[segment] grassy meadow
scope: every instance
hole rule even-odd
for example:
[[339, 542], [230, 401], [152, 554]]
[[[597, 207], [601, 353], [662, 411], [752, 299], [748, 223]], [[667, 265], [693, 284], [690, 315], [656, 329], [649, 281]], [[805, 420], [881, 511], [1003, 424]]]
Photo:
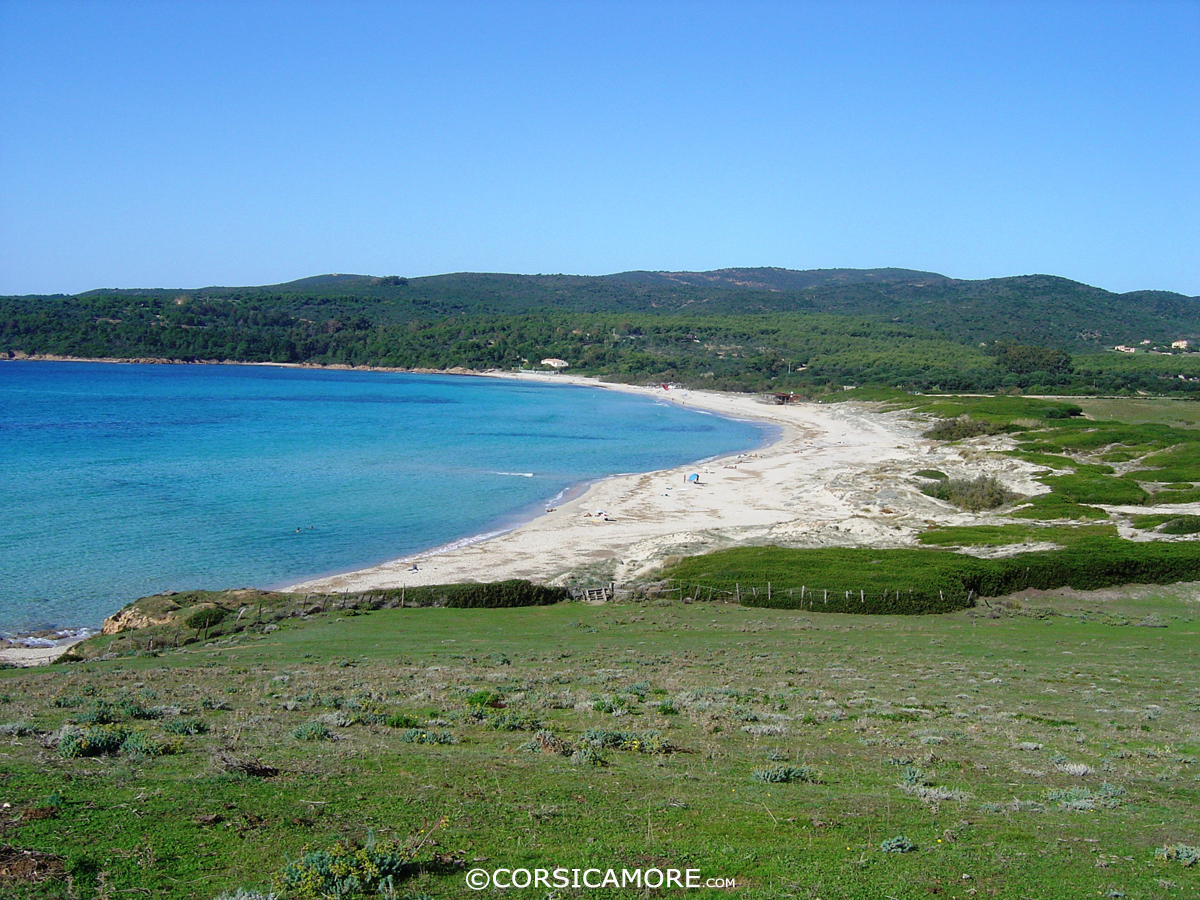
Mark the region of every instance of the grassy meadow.
[[[517, 609], [388, 609], [352, 615], [337, 611], [151, 655], [0, 672], [2, 843], [56, 856], [44, 863], [50, 878], [5, 884], [10, 897], [216, 897], [239, 888], [270, 890], [273, 874], [308, 849], [435, 830], [395, 888], [395, 897], [465, 897], [464, 872], [473, 867], [680, 867], [736, 879], [738, 897], [1190, 897], [1200, 891], [1200, 870], [1157, 850], [1200, 845], [1200, 688], [1195, 677], [1200, 626], [1194, 585], [1024, 598], [941, 616], [867, 617], [664, 600], [590, 607], [573, 603]], [[43, 739], [67, 723], [99, 718], [139, 733], [164, 752], [66, 758]], [[584, 891], [596, 897], [644, 896], [633, 889]], [[881, 844], [903, 836], [911, 852], [883, 852]], [[275, 775], [247, 774], [253, 762], [277, 770]]]

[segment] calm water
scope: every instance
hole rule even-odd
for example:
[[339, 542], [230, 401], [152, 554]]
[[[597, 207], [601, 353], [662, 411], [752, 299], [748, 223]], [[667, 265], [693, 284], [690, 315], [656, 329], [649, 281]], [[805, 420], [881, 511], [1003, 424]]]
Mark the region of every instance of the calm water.
[[0, 364], [0, 630], [95, 624], [133, 598], [169, 589], [267, 586], [365, 566], [502, 528], [528, 517], [566, 488], [609, 474], [658, 469], [758, 445], [765, 436], [759, 427], [612, 391], [477, 378], [229, 366], [175, 366], [37, 362]]

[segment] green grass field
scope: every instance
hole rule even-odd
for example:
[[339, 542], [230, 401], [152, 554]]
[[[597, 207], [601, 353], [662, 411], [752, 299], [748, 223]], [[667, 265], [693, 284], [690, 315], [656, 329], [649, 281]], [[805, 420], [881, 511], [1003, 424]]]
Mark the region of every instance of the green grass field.
[[[3, 845], [52, 854], [49, 880], [4, 883], [5, 897], [215, 897], [239, 887], [267, 890], [274, 873], [305, 850], [349, 840], [408, 836], [437, 825], [395, 897], [469, 897], [463, 875], [472, 867], [695, 868], [705, 877], [734, 877], [736, 889], [693, 892], [750, 898], [1191, 897], [1200, 892], [1200, 868], [1155, 855], [1161, 847], [1200, 846], [1200, 693], [1196, 678], [1200, 625], [1194, 585], [1013, 601], [942, 616], [863, 617], [668, 601], [595, 607], [570, 603], [519, 610], [405, 609], [289, 620], [270, 634], [251, 633], [147, 656], [1, 672]], [[65, 758], [45, 743], [63, 724], [104, 714], [173, 747], [170, 755]], [[539, 728], [580, 749], [587, 728], [660, 738], [575, 755], [524, 749]], [[518, 896], [646, 896], [636, 890], [548, 891], [507, 891]], [[756, 781], [755, 773], [789, 765], [811, 780], [788, 783]], [[273, 778], [228, 769], [232, 758], [275, 766]], [[316, 719], [334, 739], [301, 740], [293, 732]], [[450, 734], [455, 743], [420, 743], [409, 728]], [[880, 845], [902, 835], [916, 850], [884, 853]]]

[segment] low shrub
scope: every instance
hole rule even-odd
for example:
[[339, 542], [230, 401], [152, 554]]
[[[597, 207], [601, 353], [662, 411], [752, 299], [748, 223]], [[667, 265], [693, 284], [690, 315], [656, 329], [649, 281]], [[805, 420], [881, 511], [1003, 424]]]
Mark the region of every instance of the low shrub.
[[534, 752], [556, 755], [571, 756], [575, 748], [567, 742], [557, 737], [553, 732], [544, 729], [538, 731], [530, 741], [522, 745], [521, 749], [527, 752]]
[[298, 740], [312, 741], [333, 739], [333, 735], [329, 727], [325, 723], [318, 721], [309, 721], [293, 728], [291, 732], [292, 737]]
[[117, 710], [109, 703], [101, 699], [96, 699], [91, 702], [86, 710], [74, 717], [74, 723], [81, 725], [103, 725], [115, 723], [119, 718]]
[[971, 511], [978, 511], [998, 508], [1018, 499], [1019, 495], [1007, 490], [994, 476], [982, 475], [972, 480], [960, 479], [949, 479], [922, 488], [922, 493]]
[[301, 900], [322, 900], [363, 896], [397, 896], [397, 889], [402, 880], [415, 873], [415, 856], [420, 844], [415, 841], [376, 841], [371, 834], [363, 846], [342, 841], [327, 849], [304, 849], [299, 859], [288, 863], [275, 875], [275, 885], [284, 895]]
[[457, 743], [457, 739], [450, 731], [428, 731], [417, 728], [409, 728], [401, 732], [398, 736], [401, 741], [407, 743], [448, 745]]
[[183, 621], [186, 626], [206, 635], [210, 629], [223, 621], [229, 613], [223, 607], [212, 606], [198, 609], [188, 615]]
[[1181, 516], [1167, 522], [1159, 529], [1161, 533], [1172, 535], [1187, 535], [1200, 533], [1200, 516]]
[[97, 724], [86, 728], [70, 727], [66, 728], [59, 739], [58, 754], [66, 759], [116, 754], [131, 734], [130, 729], [114, 724]]
[[1115, 809], [1122, 805], [1122, 798], [1126, 793], [1124, 789], [1105, 782], [1096, 790], [1086, 787], [1078, 787], [1061, 790], [1051, 790], [1045, 793], [1045, 799], [1050, 802], [1055, 802], [1063, 809], [1079, 811], [1091, 811], [1099, 809]]
[[881, 851], [887, 853], [904, 853], [915, 852], [919, 849], [917, 845], [906, 837], [902, 835], [884, 840], [879, 847]]
[[399, 729], [413, 729], [419, 726], [419, 721], [411, 716], [404, 714], [392, 714], [385, 717], [382, 723], [388, 727]]
[[167, 753], [169, 748], [155, 740], [144, 732], [132, 730], [120, 746], [120, 753], [129, 758], [138, 760], [156, 757]]
[[752, 774], [753, 780], [765, 783], [793, 783], [797, 782], [817, 784], [821, 783], [821, 772], [808, 766], [791, 766], [779, 765], [770, 768], [755, 770]]
[[30, 723], [22, 721], [18, 721], [0, 724], [0, 736], [13, 737], [18, 737], [31, 736], [38, 733], [38, 729]]
[[536, 717], [510, 710], [492, 712], [483, 719], [485, 726], [495, 731], [535, 731], [541, 728], [541, 723]]
[[608, 765], [608, 761], [601, 747], [590, 743], [583, 743], [571, 754], [571, 762], [578, 765], [589, 765], [599, 767]]
[[1125, 584], [1162, 584], [1200, 580], [1200, 545], [1196, 542], [1134, 542], [1099, 533], [1080, 534], [1072, 544], [1061, 549], [1029, 552], [996, 559], [983, 559], [940, 549], [805, 548], [751, 547], [728, 549], [685, 559], [663, 572], [689, 590], [721, 591], [736, 595], [744, 606], [871, 614], [911, 614], [948, 612], [973, 605], [974, 598], [1003, 596], [1026, 589], [1049, 590], [1066, 587], [1084, 591]]
[[472, 693], [467, 699], [468, 706], [495, 709], [503, 708], [505, 705], [502, 695], [496, 691], [488, 690], [482, 690]]
[[165, 723], [162, 727], [164, 731], [171, 734], [183, 736], [193, 736], [206, 734], [209, 730], [207, 725], [202, 720], [196, 719], [186, 719], [180, 718]]
[[1200, 860], [1200, 847], [1191, 846], [1180, 843], [1173, 845], [1168, 845], [1156, 850], [1155, 854], [1157, 858], [1177, 862], [1186, 867], [1195, 866]]
[[571, 599], [568, 589], [535, 584], [525, 580], [513, 579], [500, 582], [420, 586], [398, 590], [394, 589], [381, 592], [384, 602], [427, 607], [434, 606], [454, 608], [511, 608], [550, 605]]
[[127, 717], [137, 720], [153, 720], [161, 717], [161, 712], [153, 707], [147, 708], [138, 701], [130, 698], [119, 700], [115, 705], [117, 710]]
[[946, 441], [956, 441], [981, 436], [999, 434], [1011, 430], [1010, 426], [973, 419], [963, 416], [955, 418], [940, 419], [934, 426], [924, 433], [924, 437], [935, 440]]
[[655, 755], [673, 752], [676, 748], [672, 745], [657, 731], [634, 732], [628, 731], [616, 731], [598, 728], [590, 728], [582, 735], [582, 741], [599, 749], [614, 749]]

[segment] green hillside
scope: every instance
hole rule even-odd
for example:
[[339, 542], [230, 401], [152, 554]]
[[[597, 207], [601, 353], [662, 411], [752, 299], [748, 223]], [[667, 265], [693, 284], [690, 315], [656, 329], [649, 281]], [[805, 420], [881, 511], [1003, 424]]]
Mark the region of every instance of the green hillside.
[[324, 275], [272, 286], [91, 291], [77, 296], [0, 297], [0, 355], [51, 354], [88, 357], [201, 359], [436, 368], [517, 368], [554, 356], [568, 360], [573, 370], [619, 378], [672, 380], [728, 389], [818, 390], [865, 383], [911, 390], [1009, 390], [1080, 392], [1191, 392], [1200, 387], [1200, 355], [1112, 352], [1117, 343], [1152, 349], [1200, 336], [1200, 299], [1151, 290], [1120, 295], [1061, 278], [1037, 275], [969, 282], [905, 269], [793, 271], [766, 267], [702, 272], [631, 272], [602, 276], [461, 273], [427, 277]]

